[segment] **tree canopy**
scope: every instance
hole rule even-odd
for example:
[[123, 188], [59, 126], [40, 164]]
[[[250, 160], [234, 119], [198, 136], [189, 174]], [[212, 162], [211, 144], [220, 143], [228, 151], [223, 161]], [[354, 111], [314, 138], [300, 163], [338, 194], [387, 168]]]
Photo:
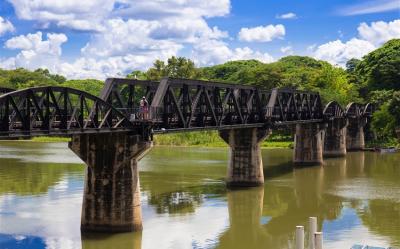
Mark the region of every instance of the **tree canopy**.
[[381, 47], [375, 50], [364, 56], [362, 60], [356, 65], [355, 70], [356, 75], [358, 76], [361, 82], [362, 87], [367, 90], [363, 92], [368, 92], [374, 90], [400, 90], [400, 39], [394, 39], [387, 42]]

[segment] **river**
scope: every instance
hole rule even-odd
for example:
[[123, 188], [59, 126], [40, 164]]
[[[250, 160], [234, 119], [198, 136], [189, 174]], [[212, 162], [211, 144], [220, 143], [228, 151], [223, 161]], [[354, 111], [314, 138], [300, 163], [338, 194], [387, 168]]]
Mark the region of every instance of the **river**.
[[318, 216], [318, 230], [324, 231], [324, 249], [345, 249], [357, 244], [400, 247], [400, 154], [382, 154], [370, 152], [351, 152], [344, 158], [326, 159], [323, 166], [292, 169], [292, 151], [288, 149], [268, 149], [262, 151], [265, 176], [265, 187], [229, 191], [225, 188], [224, 179], [227, 166], [227, 148], [198, 148], [156, 147], [139, 163], [143, 221], [143, 232], [116, 234], [80, 234], [80, 220], [84, 173], [84, 164], [67, 147], [66, 143], [44, 143], [7, 141], [0, 143], [0, 248], [61, 249], [106, 249], [115, 248], [122, 249], [203, 248], [240, 249], [263, 248], [267, 249], [294, 248], [294, 234], [296, 225], [304, 225], [307, 231], [308, 216]]

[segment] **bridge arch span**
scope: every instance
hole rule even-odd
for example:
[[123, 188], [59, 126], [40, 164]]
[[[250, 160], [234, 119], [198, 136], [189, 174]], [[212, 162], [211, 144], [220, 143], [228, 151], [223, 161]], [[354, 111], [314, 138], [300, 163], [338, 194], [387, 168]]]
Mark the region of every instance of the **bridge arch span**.
[[0, 95], [15, 91], [15, 90], [10, 88], [4, 87], [0, 87]]
[[339, 103], [335, 101], [330, 101], [325, 107], [323, 111], [323, 115], [324, 117], [329, 119], [336, 118], [344, 118], [345, 116], [345, 110], [341, 107]]
[[66, 87], [50, 86], [52, 87], [38, 87], [9, 92], [0, 96], [0, 128], [1, 132], [0, 136], [11, 137], [50, 135], [68, 135], [85, 133], [111, 132], [132, 130], [134, 126], [125, 115], [103, 100], [86, 92]]

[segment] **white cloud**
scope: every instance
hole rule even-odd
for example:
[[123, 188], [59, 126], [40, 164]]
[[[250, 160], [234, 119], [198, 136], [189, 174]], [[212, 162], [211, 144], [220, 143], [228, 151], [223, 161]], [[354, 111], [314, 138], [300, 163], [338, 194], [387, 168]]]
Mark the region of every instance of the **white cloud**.
[[370, 26], [369, 25], [365, 23], [361, 23], [358, 28], [359, 37], [370, 42], [377, 46], [381, 45], [385, 42], [391, 39], [396, 38], [400, 38], [400, 19], [399, 19], [389, 22], [377, 21], [379, 22], [372, 22]]
[[314, 57], [318, 59], [324, 60], [330, 62], [331, 64], [338, 65], [344, 67], [346, 63], [349, 59], [355, 58], [360, 59], [361, 57], [375, 49], [374, 45], [367, 41], [354, 38], [344, 43], [340, 40], [332, 41], [321, 45], [317, 47], [316, 51], [314, 53]]
[[167, 0], [159, 1], [137, 0], [121, 0], [116, 2], [122, 5], [114, 11], [116, 15], [128, 16], [132, 18], [148, 19], [152, 19], [178, 15], [185, 16], [198, 17], [202, 16], [207, 17], [211, 17], [224, 16], [229, 14], [231, 6], [230, 4], [230, 0], [210, 0], [206, 1], [200, 0]]
[[85, 31], [106, 31], [102, 25], [108, 18], [123, 17], [129, 19], [140, 19], [151, 20], [160, 19], [177, 16], [184, 16], [194, 19], [201, 17], [208, 17], [223, 16], [229, 13], [230, 9], [230, 0], [212, 0], [208, 1], [192, 0], [168, 0], [158, 1], [136, 0], [87, 0], [83, 1], [79, 0], [60, 1], [48, 0], [38, 0], [34, 1], [28, 0], [8, 0], [13, 6], [17, 15], [20, 19], [37, 21], [43, 27], [50, 27], [50, 24], [54, 24], [59, 27], [65, 27], [76, 30]]
[[[227, 32], [208, 25], [206, 18], [228, 15], [230, 11], [230, 0], [212, 0], [208, 1], [196, 0], [168, 0], [158, 1], [136, 0], [89, 0], [85, 1], [71, 0], [66, 2], [49, 0], [37, 0], [33, 2], [29, 0], [8, 0], [14, 7], [16, 14], [20, 19], [31, 20], [44, 29], [49, 28], [67, 28], [92, 33], [88, 42], [81, 50], [81, 57], [69, 62], [61, 61], [58, 55], [53, 56], [59, 62], [48, 66], [55, 69], [54, 73], [62, 73], [68, 77], [77, 78], [93, 77], [102, 79], [108, 76], [123, 76], [130, 71], [138, 69], [143, 70], [147, 68], [157, 59], [164, 60], [173, 55], [177, 55], [185, 47], [188, 54], [193, 45], [201, 41], [220, 40], [230, 37]], [[24, 54], [29, 67], [33, 68], [36, 63], [38, 67], [44, 67], [40, 60], [36, 61], [29, 59], [28, 54], [37, 55], [27, 35], [18, 39], [18, 41], [9, 42], [8, 49], [21, 49], [20, 54], [0, 62], [3, 67], [13, 68], [23, 63], [16, 59]], [[238, 56], [245, 51], [237, 51]]]
[[[5, 43], [5, 48], [19, 50], [17, 55], [0, 61], [0, 66], [8, 68], [23, 67], [34, 69], [41, 67], [49, 68], [53, 73], [59, 73], [71, 78], [95, 78], [102, 79], [113, 76], [124, 76], [133, 69], [146, 70], [157, 58], [164, 61], [170, 57], [181, 53], [192, 58], [198, 65], [207, 65], [224, 62], [229, 60], [256, 59], [266, 62], [274, 60], [268, 53], [253, 50], [248, 47], [230, 48], [224, 39], [229, 38], [229, 34], [217, 27], [210, 27], [206, 21], [208, 17], [223, 16], [229, 14], [231, 6], [229, 0], [213, 0], [209, 1], [193, 0], [166, 0], [162, 1], [132, 0], [105, 1], [101, 2], [90, 0], [81, 5], [79, 1], [73, 0], [64, 3], [50, 0], [38, 0], [34, 2], [23, 0], [9, 0], [13, 5], [19, 18], [27, 20], [34, 20], [44, 28], [65, 27], [86, 32], [97, 31], [92, 33], [89, 40], [81, 50], [81, 56], [68, 62], [61, 59], [61, 46], [68, 38], [63, 34], [47, 34], [47, 39], [42, 38], [42, 32], [14, 37]], [[265, 27], [270, 34], [262, 34], [262, 39], [274, 39], [284, 35], [284, 29], [283, 25], [269, 26]]]
[[16, 36], [6, 41], [5, 46], [6, 48], [20, 50], [16, 56], [4, 60], [0, 60], [0, 67], [9, 68], [15, 68], [22, 67], [30, 69], [34, 69], [44, 67], [56, 72], [60, 61], [60, 57], [62, 52], [61, 45], [67, 41], [67, 36], [63, 34], [50, 33], [46, 35], [47, 40], [43, 40], [42, 32], [36, 32], [38, 33]]
[[347, 16], [358, 15], [376, 13], [391, 11], [400, 9], [400, 4], [398, 0], [375, 0], [371, 1], [365, 1], [359, 4], [346, 7], [340, 10], [339, 9], [339, 14]]
[[34, 1], [26, 0], [8, 0], [13, 6], [17, 17], [24, 20], [32, 20], [36, 21], [45, 27], [52, 23], [60, 27], [66, 27], [78, 30], [87, 31], [97, 31], [102, 30], [101, 23], [109, 14], [113, 9], [114, 1], [104, 0], [87, 0], [83, 1], [79, 0], [57, 1], [51, 0], [38, 0]]
[[294, 52], [292, 46], [283, 46], [285, 47], [281, 47], [280, 50], [282, 53], [287, 54], [293, 54]]
[[285, 34], [285, 27], [281, 24], [277, 24], [279, 25], [257, 26], [259, 27], [249, 28], [241, 28], [238, 35], [239, 40], [249, 42], [268, 42], [273, 40], [274, 39], [279, 38], [283, 38]]
[[326, 43], [319, 46], [315, 49], [312, 47], [308, 49], [313, 50], [314, 58], [325, 60], [335, 65], [338, 65], [344, 67], [347, 60], [354, 58], [360, 59], [362, 57], [380, 46], [389, 40], [395, 38], [400, 38], [400, 20], [395, 20], [390, 22], [382, 22], [384, 21], [373, 22], [369, 25], [365, 23], [361, 23], [358, 28], [358, 37], [353, 38], [346, 42], [342, 42], [341, 40], [337, 40]]
[[193, 49], [192, 56], [196, 64], [201, 65], [212, 65], [234, 60], [255, 59], [259, 60], [263, 62], [272, 62], [274, 58], [267, 53], [263, 53], [258, 51], [254, 51], [248, 47], [240, 48], [230, 49], [226, 43], [221, 41], [215, 40], [207, 40], [195, 44]]
[[11, 22], [7, 20], [0, 16], [0, 36], [1, 36], [6, 33], [8, 32], [12, 32], [15, 31], [15, 28]]
[[277, 19], [297, 19], [297, 15], [295, 13], [291, 12], [290, 12], [288, 13], [287, 13], [279, 15], [276, 16]]

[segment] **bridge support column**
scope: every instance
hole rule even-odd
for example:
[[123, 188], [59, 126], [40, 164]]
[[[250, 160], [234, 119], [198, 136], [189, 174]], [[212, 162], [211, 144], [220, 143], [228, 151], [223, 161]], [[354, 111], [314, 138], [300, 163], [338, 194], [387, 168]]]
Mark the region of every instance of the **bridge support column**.
[[267, 138], [271, 130], [258, 128], [244, 128], [242, 129], [237, 129], [223, 130], [219, 131], [221, 138], [230, 146], [230, 156], [226, 182], [228, 187], [249, 187], [262, 185], [264, 181], [263, 167], [260, 143]]
[[85, 178], [85, 182], [81, 221], [81, 230], [85, 232], [95, 232], [99, 231], [108, 232], [120, 232], [142, 230], [142, 222], [140, 196], [139, 177], [137, 162], [152, 148], [152, 143], [144, 141], [137, 135], [130, 135], [127, 133], [108, 133], [106, 134], [90, 134], [74, 135], [69, 145], [70, 149], [76, 153], [87, 165]]
[[323, 156], [328, 157], [338, 157], [345, 156], [347, 152], [346, 147], [346, 121], [343, 119], [335, 119], [333, 120], [328, 122], [328, 124], [327, 128], [325, 132], [324, 143], [324, 147]]
[[323, 132], [325, 128], [325, 125], [320, 123], [312, 123], [310, 124], [296, 124], [296, 131], [294, 149], [294, 164], [300, 166], [312, 165], [319, 164], [323, 164]]
[[363, 150], [365, 147], [364, 126], [358, 124], [358, 122], [350, 122], [347, 128], [346, 142], [346, 146], [348, 151], [354, 151]]

